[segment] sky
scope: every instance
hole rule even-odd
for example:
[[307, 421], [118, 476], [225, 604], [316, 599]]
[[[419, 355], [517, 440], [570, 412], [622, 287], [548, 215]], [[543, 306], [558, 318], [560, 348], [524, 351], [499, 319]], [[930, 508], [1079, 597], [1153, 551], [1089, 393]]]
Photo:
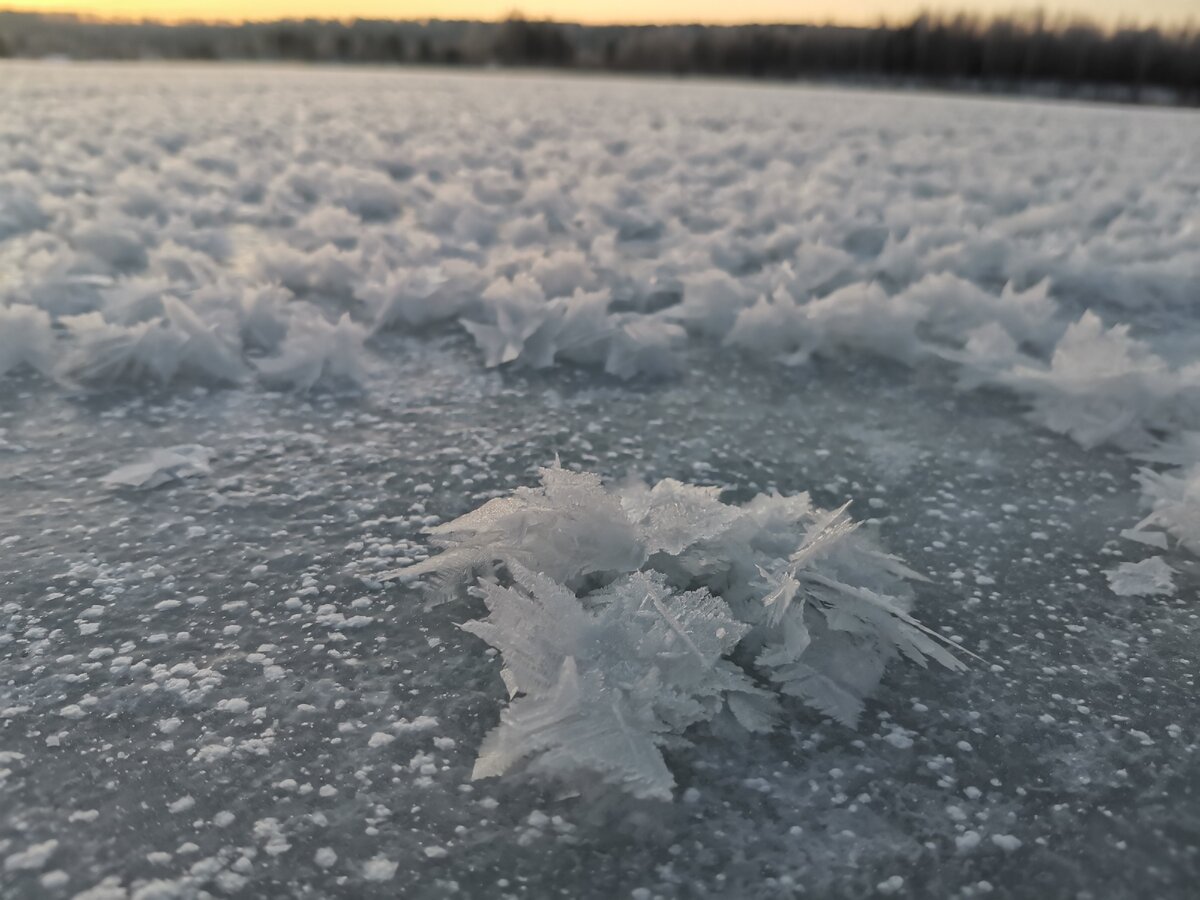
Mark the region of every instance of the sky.
[[[80, 13], [108, 18], [152, 18], [170, 21], [193, 19], [238, 21], [286, 18], [499, 19], [518, 9], [527, 17], [586, 23], [753, 22], [830, 22], [860, 24], [909, 18], [921, 9], [988, 14], [1008, 12], [1023, 5], [1019, 0], [862, 0], [852, 3], [829, 0], [699, 0], [428, 0], [190, 0], [0, 0], [0, 7], [27, 10]], [[1200, 0], [1051, 0], [1043, 5], [1048, 11], [1081, 14], [1104, 23], [1130, 22], [1138, 24], [1200, 22]]]

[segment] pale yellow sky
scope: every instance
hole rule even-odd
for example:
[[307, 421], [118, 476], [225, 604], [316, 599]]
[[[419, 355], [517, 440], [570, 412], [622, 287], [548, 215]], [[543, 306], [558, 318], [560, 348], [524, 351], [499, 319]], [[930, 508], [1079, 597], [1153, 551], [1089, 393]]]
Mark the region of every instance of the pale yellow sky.
[[[80, 13], [110, 18], [152, 18], [170, 21], [193, 19], [216, 20], [264, 20], [284, 18], [499, 19], [518, 9], [528, 17], [590, 23], [743, 22], [835, 22], [853, 24], [908, 18], [919, 10], [973, 12], [988, 15], [1032, 6], [1019, 0], [861, 0], [852, 4], [830, 0], [693, 0], [437, 0], [199, 0], [0, 0], [0, 8]], [[1200, 22], [1200, 0], [1051, 0], [1041, 5], [1053, 13], [1082, 14], [1101, 22], [1165, 23]]]

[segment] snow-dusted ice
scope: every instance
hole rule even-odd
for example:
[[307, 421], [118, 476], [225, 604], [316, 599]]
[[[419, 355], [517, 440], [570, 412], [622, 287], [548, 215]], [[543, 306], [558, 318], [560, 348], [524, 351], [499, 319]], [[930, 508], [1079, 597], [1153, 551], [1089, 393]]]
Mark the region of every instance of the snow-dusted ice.
[[4, 64], [0, 82], [0, 897], [386, 897], [1191, 896], [1200, 862], [1195, 684], [1200, 536], [1200, 276], [1200, 120], [1193, 113], [786, 87], [371, 70]]

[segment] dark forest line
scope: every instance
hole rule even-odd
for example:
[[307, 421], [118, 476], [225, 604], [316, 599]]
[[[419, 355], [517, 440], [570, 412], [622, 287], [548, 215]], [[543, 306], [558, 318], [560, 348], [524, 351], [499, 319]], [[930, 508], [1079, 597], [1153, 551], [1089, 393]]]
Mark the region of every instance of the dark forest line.
[[1051, 20], [1040, 14], [994, 18], [920, 16], [905, 24], [862, 27], [787, 25], [705, 26], [585, 26], [514, 18], [501, 22], [359, 20], [351, 22], [313, 20], [234, 24], [112, 23], [76, 17], [0, 12], [0, 56], [35, 58], [62, 56], [78, 59], [279, 60], [300, 62], [534, 67], [770, 79], [826, 79], [928, 85], [1145, 102], [1200, 104], [1200, 27], [1103, 29], [1084, 20]]

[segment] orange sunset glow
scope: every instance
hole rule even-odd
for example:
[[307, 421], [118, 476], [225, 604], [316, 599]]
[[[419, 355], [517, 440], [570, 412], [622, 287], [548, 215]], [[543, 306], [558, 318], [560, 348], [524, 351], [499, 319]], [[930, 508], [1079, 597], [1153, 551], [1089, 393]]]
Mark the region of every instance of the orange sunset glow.
[[[748, 0], [734, 5], [716, 0], [610, 0], [599, 3], [582, 0], [348, 0], [259, 0], [251, 5], [241, 0], [20, 0], [3, 8], [42, 12], [67, 12], [109, 19], [205, 20], [237, 21], [291, 18], [461, 19], [498, 20], [518, 9], [527, 17], [586, 23], [660, 23], [833, 22], [853, 24], [906, 19], [921, 11], [974, 13], [984, 16], [1009, 12], [1022, 6], [1009, 0], [864, 0], [851, 4], [819, 0]], [[1081, 15], [1106, 23], [1175, 24], [1198, 20], [1200, 13], [1196, 0], [1062, 0], [1046, 7], [1052, 14]]]

